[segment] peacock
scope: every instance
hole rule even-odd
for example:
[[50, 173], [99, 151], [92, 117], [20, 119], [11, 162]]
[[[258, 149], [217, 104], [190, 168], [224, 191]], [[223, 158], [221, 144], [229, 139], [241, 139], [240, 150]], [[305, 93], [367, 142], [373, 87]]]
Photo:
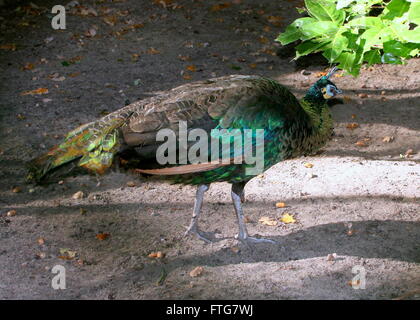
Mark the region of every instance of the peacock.
[[[231, 75], [185, 84], [130, 104], [95, 121], [83, 125], [68, 133], [62, 142], [46, 153], [28, 162], [27, 182], [41, 184], [48, 181], [51, 176], [77, 172], [76, 168], [99, 175], [103, 174], [113, 165], [122, 165], [144, 176], [156, 176], [170, 182], [197, 186], [192, 218], [185, 235], [192, 234], [206, 242], [211, 242], [198, 227], [198, 223], [205, 193], [213, 182], [227, 182], [231, 184], [231, 196], [239, 227], [238, 239], [246, 243], [275, 242], [269, 239], [249, 236], [245, 223], [241, 202], [245, 200], [244, 187], [248, 181], [281, 161], [314, 153], [330, 139], [334, 124], [326, 101], [342, 92], [330, 79], [336, 70], [335, 66], [327, 75], [323, 76], [312, 85], [302, 99], [298, 100], [289, 89], [272, 79], [254, 75]], [[197, 148], [193, 142], [202, 136], [200, 147], [205, 147], [216, 141], [222, 142], [222, 148]], [[260, 157], [260, 169], [256, 171], [256, 162], [245, 161], [247, 153]], [[158, 156], [168, 159], [173, 152], [180, 153], [175, 162], [159, 162]], [[194, 133], [191, 141], [181, 144], [181, 140], [189, 133]], [[187, 158], [192, 154], [199, 156], [192, 159]], [[168, 150], [161, 151], [165, 143]], [[163, 133], [166, 138], [157, 137]]]

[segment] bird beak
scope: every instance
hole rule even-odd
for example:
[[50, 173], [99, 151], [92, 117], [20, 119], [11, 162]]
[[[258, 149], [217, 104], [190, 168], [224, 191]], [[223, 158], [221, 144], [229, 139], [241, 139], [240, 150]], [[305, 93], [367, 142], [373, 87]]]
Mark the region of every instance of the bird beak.
[[342, 92], [343, 91], [337, 88], [333, 88], [334, 95], [341, 94]]

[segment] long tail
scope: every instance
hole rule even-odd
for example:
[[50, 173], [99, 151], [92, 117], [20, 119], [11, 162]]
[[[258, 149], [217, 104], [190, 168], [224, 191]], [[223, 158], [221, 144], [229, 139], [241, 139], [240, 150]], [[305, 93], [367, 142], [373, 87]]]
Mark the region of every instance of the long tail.
[[102, 120], [86, 124], [68, 133], [66, 137], [62, 143], [54, 147], [46, 153], [32, 160], [28, 164], [28, 174], [26, 178], [28, 182], [40, 183], [51, 173], [67, 164], [72, 164], [72, 167], [82, 167], [92, 172], [101, 174], [113, 164], [114, 155], [121, 149], [121, 140], [119, 136], [119, 129], [125, 122], [126, 118], [113, 118], [106, 121]]

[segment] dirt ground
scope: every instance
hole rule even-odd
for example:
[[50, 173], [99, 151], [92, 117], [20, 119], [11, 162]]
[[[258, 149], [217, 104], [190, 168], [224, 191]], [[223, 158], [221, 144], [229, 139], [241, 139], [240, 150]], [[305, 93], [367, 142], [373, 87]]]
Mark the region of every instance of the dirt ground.
[[[194, 187], [153, 182], [130, 174], [111, 172], [98, 180], [90, 176], [70, 177], [59, 184], [32, 187], [24, 184], [24, 162], [52, 147], [69, 130], [134, 101], [187, 82], [230, 74], [255, 74], [268, 76], [286, 85], [300, 98], [325, 68], [314, 57], [298, 64], [272, 40], [298, 15], [295, 9], [300, 1], [226, 1], [230, 6], [214, 1], [184, 0], [155, 2], [151, 0], [79, 1], [82, 6], [67, 9], [67, 30], [52, 30], [50, 10], [58, 1], [32, 1], [33, 5], [0, 7], [0, 121], [0, 299], [394, 299], [420, 299], [420, 290], [419, 137], [420, 59], [414, 59], [404, 66], [378, 66], [362, 71], [358, 80], [346, 75], [333, 80], [344, 92], [343, 103], [332, 107], [336, 134], [319, 155], [280, 163], [247, 184], [244, 208], [249, 232], [276, 240], [278, 244], [263, 244], [247, 247], [235, 240], [237, 226], [230, 198], [230, 186], [225, 183], [213, 184], [206, 195], [201, 226], [215, 241], [208, 245], [195, 238], [182, 236], [190, 220], [195, 193]], [[66, 290], [54, 290], [51, 285], [54, 265], [63, 265], [66, 271]], [[296, 223], [267, 226], [258, 222], [262, 216], [280, 218], [286, 211], [295, 217]], [[365, 269], [366, 289], [354, 289], [351, 285], [354, 265]], [[47, 87], [48, 93], [41, 95], [21, 95], [25, 91]], [[198, 266], [204, 267], [201, 275], [192, 278], [189, 272]], [[148, 254], [160, 251], [166, 256], [162, 259], [150, 258]], [[86, 196], [80, 200], [71, 198], [79, 190]], [[287, 208], [276, 208], [276, 202], [286, 202]], [[110, 234], [105, 240], [98, 240], [97, 234]], [[358, 123], [358, 128], [348, 129], [350, 123]], [[304, 167], [305, 162], [313, 163], [313, 168]], [[13, 216], [7, 215], [12, 209], [17, 213]]]

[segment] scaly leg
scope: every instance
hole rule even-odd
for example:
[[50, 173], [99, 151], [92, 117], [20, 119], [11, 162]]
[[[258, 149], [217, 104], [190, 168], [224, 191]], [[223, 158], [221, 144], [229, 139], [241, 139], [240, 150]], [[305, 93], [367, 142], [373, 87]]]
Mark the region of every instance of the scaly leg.
[[190, 233], [194, 234], [200, 239], [208, 243], [211, 243], [211, 241], [202, 235], [201, 232], [198, 227], [198, 220], [200, 215], [203, 202], [204, 194], [209, 188], [209, 185], [199, 185], [197, 189], [195, 202], [194, 205], [193, 215], [191, 220], [190, 225], [185, 233], [185, 237], [186, 236]]
[[249, 237], [245, 224], [241, 201], [244, 197], [244, 187], [246, 183], [243, 182], [239, 183], [232, 183], [232, 189], [231, 194], [233, 203], [238, 220], [239, 230], [238, 239], [243, 242], [248, 242], [259, 243], [264, 242], [273, 243], [277, 243], [274, 241], [269, 239]]

